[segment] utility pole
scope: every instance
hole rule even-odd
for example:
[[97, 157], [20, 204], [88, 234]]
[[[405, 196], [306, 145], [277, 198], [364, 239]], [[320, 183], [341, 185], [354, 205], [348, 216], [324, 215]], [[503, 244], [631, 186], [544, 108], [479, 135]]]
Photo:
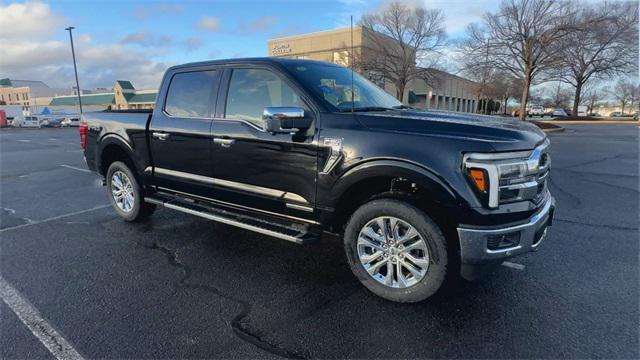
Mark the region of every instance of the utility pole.
[[72, 30], [75, 28], [71, 26], [64, 29], [68, 31], [69, 31], [70, 41], [72, 53], [74, 69], [76, 83], [78, 99], [80, 115], [81, 116], [83, 112], [81, 98], [81, 92], [79, 84], [77, 68], [75, 54], [73, 39], [72, 34]]

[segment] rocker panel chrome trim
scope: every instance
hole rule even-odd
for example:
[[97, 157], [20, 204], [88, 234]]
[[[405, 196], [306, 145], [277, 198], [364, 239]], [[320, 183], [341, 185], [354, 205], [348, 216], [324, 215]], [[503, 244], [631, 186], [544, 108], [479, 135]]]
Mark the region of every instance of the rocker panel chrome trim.
[[230, 188], [242, 191], [249, 192], [276, 198], [303, 203], [308, 203], [308, 201], [303, 197], [297, 194], [269, 188], [248, 184], [214, 178], [190, 173], [155, 167], [154, 169], [155, 173], [175, 177], [182, 178], [194, 181], [206, 183], [218, 186]]

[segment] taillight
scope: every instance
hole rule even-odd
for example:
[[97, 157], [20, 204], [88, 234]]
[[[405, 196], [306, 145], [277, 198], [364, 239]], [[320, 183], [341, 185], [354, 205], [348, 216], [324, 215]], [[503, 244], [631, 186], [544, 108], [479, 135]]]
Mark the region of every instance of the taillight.
[[86, 150], [88, 139], [88, 125], [85, 123], [80, 123], [79, 127], [80, 141], [80, 145], [83, 150]]

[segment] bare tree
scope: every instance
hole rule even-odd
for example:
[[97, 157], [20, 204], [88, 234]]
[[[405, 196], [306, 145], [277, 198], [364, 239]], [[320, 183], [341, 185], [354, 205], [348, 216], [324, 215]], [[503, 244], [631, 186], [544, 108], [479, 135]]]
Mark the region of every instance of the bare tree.
[[554, 107], [559, 108], [566, 108], [570, 102], [571, 96], [572, 96], [571, 91], [567, 88], [562, 86], [562, 82], [559, 81], [551, 101]]
[[466, 37], [458, 46], [458, 61], [461, 65], [461, 72], [468, 78], [474, 81], [478, 84], [476, 88], [476, 107], [475, 112], [481, 113], [481, 105], [485, 103], [480, 101], [485, 95], [489, 81], [495, 72], [495, 66], [494, 61], [491, 55], [492, 47], [493, 46], [487, 29], [480, 24], [472, 23], [466, 27]]
[[368, 58], [362, 58], [362, 66], [364, 70], [380, 74], [395, 85], [397, 98], [402, 101], [405, 89], [409, 82], [422, 76], [425, 69], [434, 65], [440, 48], [444, 46], [446, 38], [444, 23], [444, 16], [441, 10], [427, 9], [421, 6], [411, 7], [399, 1], [393, 1], [376, 13], [366, 15], [362, 17], [361, 24], [365, 30], [370, 30], [364, 32], [368, 40], [366, 46], [371, 54]]
[[621, 107], [621, 111], [624, 115], [626, 105], [632, 101], [633, 95], [635, 85], [621, 78], [615, 85], [613, 89], [610, 93], [616, 100]]
[[510, 99], [518, 96], [522, 90], [523, 86], [521, 79], [515, 77], [510, 73], [503, 71], [495, 73], [488, 83], [488, 95], [495, 99], [499, 99], [502, 105], [503, 115], [507, 115], [507, 104]]
[[638, 50], [638, 2], [603, 2], [592, 5], [582, 3], [574, 5], [576, 9], [575, 29], [560, 40], [562, 51], [555, 75], [562, 81], [571, 85], [575, 91], [572, 113], [576, 117], [581, 99], [583, 87], [590, 79], [600, 77], [609, 77], [623, 73], [637, 72]]
[[523, 86], [520, 103], [520, 118], [524, 121], [530, 87], [542, 72], [557, 66], [560, 49], [559, 41], [574, 29], [570, 24], [572, 18], [571, 9], [567, 2], [551, 0], [504, 0], [496, 14], [486, 13], [484, 19], [489, 31], [489, 37], [492, 41], [491, 56], [496, 67], [510, 72], [523, 81]]
[[592, 90], [585, 91], [585, 96], [582, 97], [588, 109], [588, 113], [592, 113], [596, 112], [594, 110], [596, 105], [600, 100], [600, 95], [601, 97], [600, 91], [596, 89], [592, 89]]

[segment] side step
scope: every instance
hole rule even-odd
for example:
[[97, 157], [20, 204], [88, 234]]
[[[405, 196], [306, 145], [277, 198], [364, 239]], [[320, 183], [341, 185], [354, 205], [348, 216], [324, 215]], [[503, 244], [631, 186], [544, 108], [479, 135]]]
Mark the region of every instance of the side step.
[[154, 194], [154, 197], [145, 197], [143, 201], [171, 209], [251, 231], [265, 235], [301, 244], [311, 243], [317, 241], [321, 236], [322, 232], [319, 226], [310, 224], [283, 219], [268, 215], [256, 212], [237, 209], [229, 206], [217, 205], [208, 202], [200, 201], [189, 198], [166, 194]]

